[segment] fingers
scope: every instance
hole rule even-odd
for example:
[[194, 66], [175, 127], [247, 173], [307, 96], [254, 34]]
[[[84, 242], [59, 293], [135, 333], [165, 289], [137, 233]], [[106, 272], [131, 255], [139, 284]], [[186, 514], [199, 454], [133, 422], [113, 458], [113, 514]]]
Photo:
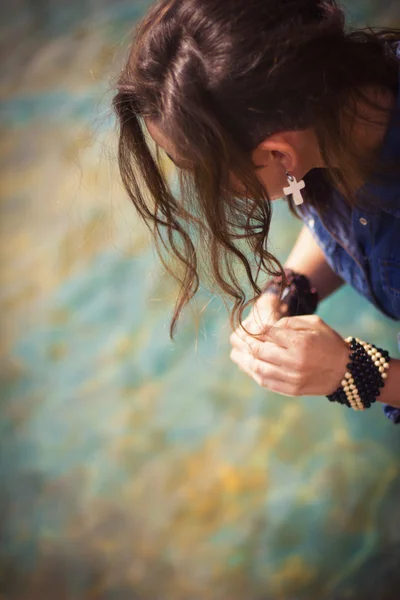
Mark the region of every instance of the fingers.
[[260, 386], [269, 390], [283, 395], [292, 396], [296, 395], [296, 383], [293, 377], [280, 367], [266, 363], [255, 358], [249, 354], [241, 352], [234, 348], [231, 352], [230, 359], [237, 364], [240, 369], [247, 374]]
[[276, 324], [275, 322], [275, 327], [286, 329], [297, 330], [305, 330], [314, 329], [323, 325], [325, 325], [324, 321], [317, 315], [302, 315], [304, 316], [290, 317], [284, 317], [280, 319]]
[[279, 366], [284, 366], [290, 363], [289, 356], [287, 352], [279, 346], [274, 343], [267, 341], [260, 341], [249, 336], [241, 337], [234, 332], [230, 337], [230, 341], [233, 347], [242, 352], [249, 353], [254, 357], [265, 362]]
[[332, 347], [332, 337], [328, 336], [330, 328], [320, 317], [312, 315], [297, 317], [285, 317], [271, 326], [267, 326], [262, 334], [255, 337], [250, 336], [240, 327], [229, 337], [233, 347], [230, 357], [238, 366], [261, 386], [278, 393], [290, 396], [300, 396], [305, 394], [307, 390], [315, 392], [311, 384], [315, 379], [315, 374], [310, 379], [310, 357], [317, 357], [316, 365], [319, 373], [320, 369], [319, 357], [326, 355], [323, 343], [328, 338], [328, 347]]
[[260, 304], [255, 304], [251, 314], [251, 318], [255, 325], [261, 330], [267, 327], [273, 325], [277, 321], [279, 317], [276, 313], [271, 306], [264, 306]]
[[[248, 319], [242, 323], [250, 332], [256, 334], [258, 340], [262, 342], [268, 341], [282, 348], [291, 349], [299, 344], [300, 340], [299, 335], [299, 331], [311, 331], [326, 327], [325, 323], [319, 316], [313, 315], [295, 317], [283, 317], [272, 325], [264, 325], [261, 332], [259, 328], [254, 329], [254, 319]], [[238, 327], [234, 333], [248, 344], [253, 343], [250, 341], [258, 341], [246, 333], [242, 327]], [[236, 343], [236, 338], [234, 337], [232, 343]]]
[[264, 339], [276, 344], [282, 348], [289, 349], [295, 344], [298, 337], [298, 333], [294, 330], [289, 328], [285, 328], [282, 326], [278, 327], [279, 320], [274, 326], [270, 328], [266, 334], [264, 334]]
[[267, 319], [263, 319], [259, 316], [252, 315], [252, 316], [243, 321], [241, 325], [238, 329], [242, 330], [245, 335], [248, 335], [246, 331], [242, 328], [245, 328], [249, 333], [257, 335], [264, 335], [274, 323], [268, 321]]
[[[296, 333], [293, 329], [280, 327], [277, 327], [277, 323], [272, 325], [264, 325], [263, 329], [260, 333], [259, 329], [254, 329], [253, 321], [251, 323], [251, 327], [246, 326], [246, 320], [243, 324], [249, 332], [257, 336], [260, 341], [270, 341], [283, 348], [289, 348], [296, 337]], [[241, 338], [247, 341], [250, 339], [254, 339], [241, 326], [236, 329], [235, 334]]]

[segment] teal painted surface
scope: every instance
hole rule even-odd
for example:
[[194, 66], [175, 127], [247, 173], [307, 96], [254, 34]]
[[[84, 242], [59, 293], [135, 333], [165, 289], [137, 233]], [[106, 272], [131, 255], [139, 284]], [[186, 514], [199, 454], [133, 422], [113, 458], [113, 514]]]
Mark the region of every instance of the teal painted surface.
[[[400, 544], [400, 514], [399, 433], [376, 406], [363, 416], [329, 404], [324, 398], [287, 399], [264, 391], [238, 371], [229, 359], [228, 317], [221, 301], [203, 289], [192, 310], [185, 313], [175, 345], [169, 341], [168, 330], [174, 295], [173, 284], [164, 274], [118, 182], [109, 88], [126, 48], [127, 32], [149, 2], [87, 2], [58, 6], [47, 3], [3, 3], [9, 27], [2, 26], [0, 40], [5, 58], [0, 82], [2, 130], [0, 145], [1, 191], [1, 308], [2, 322], [0, 452], [1, 592], [6, 599], [232, 600], [380, 598], [376, 589], [394, 592]], [[346, 288], [321, 307], [320, 315], [344, 335], [355, 334], [396, 352], [396, 327]], [[275, 205], [273, 245], [281, 259], [287, 254], [299, 228], [282, 203]], [[395, 3], [351, 3], [354, 19], [393, 19]]]

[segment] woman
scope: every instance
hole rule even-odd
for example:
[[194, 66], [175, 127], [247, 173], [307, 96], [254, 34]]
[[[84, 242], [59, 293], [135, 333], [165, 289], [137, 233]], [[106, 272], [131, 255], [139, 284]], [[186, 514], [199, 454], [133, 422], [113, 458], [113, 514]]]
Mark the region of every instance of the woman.
[[[350, 30], [345, 26], [343, 12], [333, 0], [163, 0], [156, 3], [136, 30], [128, 60], [119, 80], [114, 106], [120, 125], [119, 162], [123, 182], [140, 215], [154, 232], [156, 244], [165, 266], [182, 284], [171, 326], [171, 338], [180, 313], [199, 287], [200, 258], [204, 258], [213, 281], [235, 300], [231, 318], [232, 360], [262, 386], [284, 395], [322, 395], [360, 411], [379, 400], [394, 423], [400, 421], [400, 360], [390, 360], [388, 353], [358, 339], [344, 339], [313, 313], [320, 302], [346, 281], [391, 319], [400, 320], [400, 83], [400, 30]], [[303, 229], [284, 270], [268, 248], [272, 201], [286, 196], [291, 211], [304, 221]], [[179, 200], [171, 194], [160, 151], [164, 151], [177, 166], [181, 192]], [[244, 268], [254, 294], [248, 302], [231, 261], [235, 257]], [[166, 264], [160, 250], [168, 244], [184, 273]], [[263, 269], [271, 278], [260, 287], [256, 280]], [[240, 325], [245, 307], [252, 305], [250, 316]], [[250, 262], [243, 251], [251, 250]]]

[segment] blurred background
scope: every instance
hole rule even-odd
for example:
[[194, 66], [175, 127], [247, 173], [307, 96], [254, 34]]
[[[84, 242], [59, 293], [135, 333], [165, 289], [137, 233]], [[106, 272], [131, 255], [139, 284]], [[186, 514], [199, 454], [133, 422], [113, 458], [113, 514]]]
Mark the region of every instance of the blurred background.
[[[248, 600], [397, 599], [400, 588], [400, 431], [384, 417], [380, 404], [361, 415], [328, 403], [324, 398], [289, 399], [261, 389], [230, 362], [228, 315], [221, 300], [204, 289], [182, 319], [174, 344], [168, 334], [176, 287], [162, 269], [148, 238], [120, 185], [117, 169], [115, 124], [110, 109], [113, 85], [127, 50], [131, 28], [151, 3], [146, 0], [0, 0], [0, 115], [1, 263], [0, 590], [1, 600]], [[344, 335], [354, 334], [389, 349], [396, 356], [396, 326], [348, 289], [343, 289], [319, 309], [322, 318]], [[400, 25], [399, 0], [347, 0], [349, 18], [356, 24]], [[300, 228], [281, 201], [274, 205], [273, 248], [283, 261]]]

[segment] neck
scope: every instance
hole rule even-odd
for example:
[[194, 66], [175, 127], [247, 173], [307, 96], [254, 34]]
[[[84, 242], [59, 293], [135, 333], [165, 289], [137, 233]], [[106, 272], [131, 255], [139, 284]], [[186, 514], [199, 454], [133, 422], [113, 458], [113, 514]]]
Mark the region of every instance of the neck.
[[[353, 146], [361, 156], [371, 159], [381, 148], [388, 130], [392, 113], [396, 106], [396, 96], [389, 90], [382, 90], [375, 88], [371, 88], [365, 93], [372, 103], [386, 110], [372, 106], [367, 102], [358, 102], [356, 109], [356, 118], [350, 118], [349, 131], [349, 138]], [[322, 158], [317, 138], [313, 129], [308, 129], [302, 137], [302, 150], [304, 175], [314, 168], [326, 168], [326, 164]], [[337, 157], [332, 166], [341, 169], [340, 157]], [[361, 179], [353, 182], [355, 190], [364, 183]]]
[[354, 121], [351, 133], [352, 138], [357, 146], [368, 155], [375, 153], [379, 150], [383, 143], [389, 127], [392, 114], [396, 106], [396, 98], [393, 92], [387, 89], [383, 90], [378, 88], [370, 88], [365, 92], [369, 100], [377, 106], [372, 106], [366, 102], [360, 102], [357, 107], [357, 117]]
[[317, 137], [314, 130], [310, 128], [303, 132], [301, 138], [301, 147], [298, 149], [302, 156], [302, 163], [304, 174], [306, 174], [314, 168], [322, 168], [326, 167], [322, 157]]

